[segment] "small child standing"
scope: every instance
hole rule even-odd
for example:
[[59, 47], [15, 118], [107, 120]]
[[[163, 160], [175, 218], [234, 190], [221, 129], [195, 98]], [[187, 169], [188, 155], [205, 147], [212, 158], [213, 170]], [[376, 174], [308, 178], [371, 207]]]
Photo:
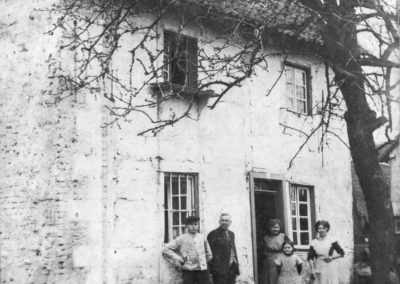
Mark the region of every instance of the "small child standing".
[[298, 255], [294, 254], [294, 244], [290, 241], [285, 241], [282, 246], [283, 253], [278, 256], [275, 261], [279, 275], [277, 284], [300, 284], [302, 283], [300, 275], [302, 268], [302, 261]]

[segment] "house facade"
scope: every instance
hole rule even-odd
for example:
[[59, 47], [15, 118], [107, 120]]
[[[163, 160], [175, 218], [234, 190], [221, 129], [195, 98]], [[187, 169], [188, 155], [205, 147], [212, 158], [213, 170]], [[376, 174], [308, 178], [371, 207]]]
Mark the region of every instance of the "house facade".
[[[115, 124], [109, 110], [114, 104], [101, 94], [113, 91], [113, 84], [105, 84], [100, 91], [69, 93], [52, 76], [59, 65], [70, 67], [75, 63], [69, 58], [61, 58], [59, 49], [62, 33], [43, 35], [54, 21], [42, 12], [52, 1], [15, 1], [1, 3], [1, 38], [5, 52], [0, 55], [7, 68], [2, 78], [3, 94], [0, 99], [0, 108], [4, 115], [2, 120], [1, 159], [3, 167], [0, 198], [1, 210], [1, 282], [9, 283], [179, 283], [179, 273], [160, 255], [164, 244], [183, 232], [183, 219], [190, 214], [200, 215], [200, 232], [206, 234], [217, 227], [220, 214], [227, 213], [231, 215], [241, 273], [236, 283], [259, 283], [262, 259], [261, 242], [269, 218], [280, 218], [283, 230], [296, 244], [297, 253], [305, 260], [310, 239], [315, 238], [314, 222], [319, 219], [329, 220], [331, 227], [330, 236], [339, 240], [347, 255], [339, 261], [341, 283], [350, 283], [353, 251], [352, 193], [349, 150], [332, 136], [322, 151], [319, 144], [321, 132], [317, 131], [304, 148], [295, 156], [305, 139], [304, 134], [316, 127], [320, 121], [311, 109], [323, 101], [327, 86], [325, 65], [316, 57], [303, 55], [277, 56], [269, 58], [268, 70], [259, 70], [241, 85], [232, 89], [213, 110], [207, 108], [216, 100], [215, 91], [196, 93], [194, 101], [188, 102], [187, 94], [174, 95], [174, 89], [163, 89], [164, 83], [180, 85], [189, 84], [187, 77], [183, 79], [172, 63], [167, 64], [168, 75], [163, 80], [154, 82], [140, 94], [143, 99], [156, 99], [171, 93], [169, 100], [161, 100], [152, 112], [160, 119], [189, 110], [190, 117], [162, 130], [158, 135], [137, 136], [139, 132], [151, 126], [146, 116], [138, 113]], [[178, 30], [179, 23], [171, 16], [161, 20], [155, 38], [149, 43], [148, 48], [167, 50]], [[180, 32], [188, 39], [178, 44], [213, 50], [213, 46], [205, 46], [207, 33], [195, 27], [189, 27]], [[136, 38], [125, 38], [113, 62], [122, 77], [128, 77], [129, 46]], [[345, 124], [341, 121], [332, 120], [331, 126], [339, 137], [346, 139]], [[196, 69], [186, 65], [189, 78], [197, 78]], [[139, 69], [135, 74], [135, 82], [146, 79]], [[303, 273], [304, 281], [308, 279], [307, 266]], [[274, 51], [267, 45], [262, 52]]]

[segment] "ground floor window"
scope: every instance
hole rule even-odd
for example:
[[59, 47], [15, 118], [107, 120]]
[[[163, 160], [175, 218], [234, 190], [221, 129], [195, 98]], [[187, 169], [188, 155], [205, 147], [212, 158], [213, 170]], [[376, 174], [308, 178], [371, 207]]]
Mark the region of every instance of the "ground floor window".
[[290, 236], [296, 246], [308, 246], [312, 238], [314, 216], [312, 208], [313, 198], [313, 192], [312, 187], [295, 184], [290, 184], [289, 192], [290, 198], [290, 216], [288, 216], [290, 219], [288, 223], [289, 225]]
[[168, 242], [175, 238], [183, 233], [185, 227], [184, 222], [187, 216], [192, 215], [198, 215], [198, 207], [199, 202], [198, 197], [198, 187], [197, 183], [198, 178], [197, 174], [177, 173], [164, 173], [164, 214], [165, 228], [164, 241]]

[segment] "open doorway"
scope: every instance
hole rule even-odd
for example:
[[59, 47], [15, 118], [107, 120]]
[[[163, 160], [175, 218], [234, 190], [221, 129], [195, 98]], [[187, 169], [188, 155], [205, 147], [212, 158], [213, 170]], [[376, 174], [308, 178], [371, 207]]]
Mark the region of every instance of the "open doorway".
[[277, 218], [281, 220], [281, 226], [283, 231], [285, 227], [284, 218], [283, 193], [281, 180], [267, 179], [265, 178], [251, 177], [251, 193], [252, 221], [253, 229], [252, 227], [253, 242], [254, 268], [254, 272], [256, 283], [263, 284], [263, 238], [268, 233], [267, 229], [267, 225], [270, 219]]

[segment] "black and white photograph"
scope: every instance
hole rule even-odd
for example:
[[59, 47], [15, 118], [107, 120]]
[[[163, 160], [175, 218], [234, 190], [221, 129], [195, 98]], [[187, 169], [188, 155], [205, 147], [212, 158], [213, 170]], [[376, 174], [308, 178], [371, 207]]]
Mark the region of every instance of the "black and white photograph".
[[0, 284], [400, 284], [400, 0], [0, 0]]

